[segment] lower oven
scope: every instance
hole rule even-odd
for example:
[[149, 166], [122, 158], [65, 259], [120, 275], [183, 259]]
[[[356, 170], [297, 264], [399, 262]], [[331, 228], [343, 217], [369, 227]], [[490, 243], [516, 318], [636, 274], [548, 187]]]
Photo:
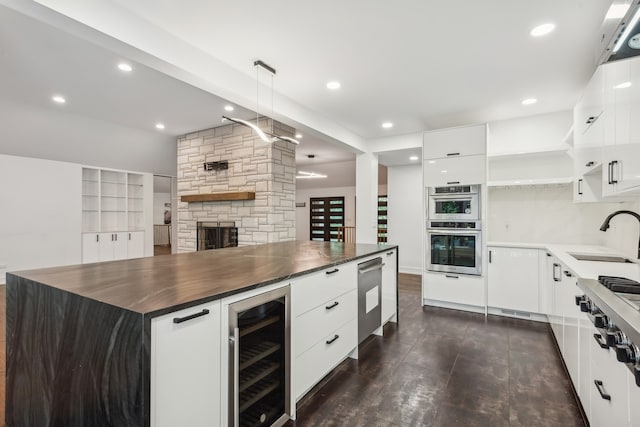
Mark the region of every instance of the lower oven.
[[427, 230], [427, 270], [442, 272], [476, 275], [482, 275], [482, 244], [481, 231], [477, 222], [446, 222], [430, 221]]
[[233, 303], [229, 307], [229, 427], [260, 426], [281, 426], [288, 420], [291, 413], [290, 402], [290, 286], [281, 288]]

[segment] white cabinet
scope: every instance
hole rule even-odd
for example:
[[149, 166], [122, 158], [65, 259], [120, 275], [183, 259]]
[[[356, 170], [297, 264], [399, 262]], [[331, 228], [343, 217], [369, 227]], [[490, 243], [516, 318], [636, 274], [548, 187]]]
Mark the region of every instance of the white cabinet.
[[145, 256], [145, 231], [152, 214], [145, 206], [152, 193], [152, 189], [145, 185], [146, 175], [120, 171], [89, 168], [82, 168], [82, 216], [83, 244], [82, 259], [83, 263], [133, 258]]
[[[131, 237], [135, 240], [130, 244], [130, 237], [128, 232], [119, 232], [117, 233], [83, 233], [82, 238], [82, 257], [83, 263], [111, 261], [116, 260], [120, 260], [132, 257], [139, 257], [143, 256], [144, 248], [144, 232], [131, 233]], [[129, 255], [129, 246], [132, 250], [132, 256]], [[142, 255], [134, 256], [140, 253], [142, 246]]]
[[589, 417], [590, 425], [595, 427], [604, 426], [625, 426], [629, 424], [628, 416], [629, 412], [628, 393], [628, 386], [627, 381], [630, 374], [625, 365], [617, 361], [614, 351], [600, 346], [594, 337], [594, 334], [601, 334], [596, 328], [592, 326], [590, 344], [590, 376], [587, 381], [590, 387], [590, 410]]
[[151, 387], [150, 394], [151, 402], [150, 415], [152, 427], [187, 425], [195, 427], [220, 425], [220, 368], [221, 337], [220, 322], [220, 301], [215, 301], [164, 315], [151, 320]]
[[296, 400], [301, 397], [352, 351], [357, 348], [358, 342], [357, 315], [358, 310], [357, 291], [357, 263], [351, 262], [295, 279], [291, 282], [291, 310], [292, 314], [291, 333], [293, 394]]
[[481, 184], [486, 182], [486, 167], [487, 161], [485, 155], [476, 155], [474, 156], [468, 156], [426, 160], [423, 167], [424, 175], [424, 186], [428, 187], [473, 184]]
[[397, 265], [398, 253], [397, 249], [392, 249], [394, 250], [387, 251], [383, 257], [382, 280], [382, 311], [382, 322], [383, 326], [389, 319], [397, 323]]
[[577, 279], [573, 273], [562, 266], [562, 270], [563, 280], [557, 285], [560, 289], [559, 298], [557, 305], [561, 313], [562, 319], [562, 332], [563, 340], [561, 348], [566, 367], [573, 382], [576, 390], [578, 390], [580, 382], [579, 355], [579, 324], [580, 320], [583, 316], [579, 308], [575, 303], [576, 296], [582, 294], [581, 290], [577, 287]]
[[128, 232], [127, 251], [127, 258], [137, 258], [144, 257], [144, 239], [145, 233], [142, 231], [138, 231], [134, 232]]
[[487, 278], [488, 282], [488, 306], [509, 309], [536, 313], [539, 312], [539, 251], [535, 249], [500, 247], [489, 247], [489, 257]]
[[547, 257], [546, 282], [548, 289], [548, 296], [550, 302], [548, 316], [549, 322], [559, 347], [562, 349], [562, 326], [563, 322], [561, 308], [559, 300], [561, 294], [561, 290], [560, 286], [562, 281], [562, 266], [559, 261], [555, 256]]
[[479, 307], [483, 307], [485, 298], [484, 282], [484, 278], [480, 276], [447, 273], [425, 272], [423, 275], [423, 298], [427, 303], [431, 302], [439, 306], [438, 302], [461, 304]]
[[640, 115], [640, 58], [634, 57], [605, 64], [599, 67], [585, 90], [585, 94], [574, 110], [574, 145], [575, 149], [574, 164], [574, 202], [604, 201], [620, 201], [629, 200], [640, 192], [640, 121], [635, 119]]
[[629, 375], [628, 380], [629, 402], [629, 413], [630, 425], [634, 427], [640, 426], [640, 405], [636, 404], [640, 401], [640, 387], [636, 383], [635, 379], [633, 375]]
[[484, 154], [486, 153], [486, 125], [474, 125], [470, 126], [442, 129], [425, 132], [423, 137], [424, 149], [423, 148], [424, 159], [451, 158]]

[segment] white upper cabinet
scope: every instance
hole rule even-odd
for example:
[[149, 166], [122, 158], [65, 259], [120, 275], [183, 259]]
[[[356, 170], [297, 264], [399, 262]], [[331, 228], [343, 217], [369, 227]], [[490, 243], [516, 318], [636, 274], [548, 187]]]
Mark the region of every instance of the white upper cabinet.
[[486, 182], [486, 165], [487, 163], [485, 155], [477, 155], [473, 156], [468, 156], [425, 160], [423, 169], [424, 173], [424, 183], [425, 187], [430, 187], [456, 185], [481, 184]]
[[582, 98], [578, 103], [574, 109], [574, 143], [576, 147], [594, 147], [601, 146], [603, 142], [606, 117], [605, 112], [604, 77], [604, 68], [599, 66], [589, 83]]
[[486, 125], [479, 125], [451, 128], [437, 130], [425, 132], [423, 141], [424, 145], [423, 153], [425, 159], [431, 159], [452, 158], [464, 156], [483, 155], [486, 153]]

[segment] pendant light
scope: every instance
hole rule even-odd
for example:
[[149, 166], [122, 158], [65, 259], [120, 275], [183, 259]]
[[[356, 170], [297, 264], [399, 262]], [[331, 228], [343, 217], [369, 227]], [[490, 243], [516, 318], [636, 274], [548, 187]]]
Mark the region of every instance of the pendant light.
[[[293, 143], [297, 145], [299, 141], [293, 138], [285, 136], [281, 136], [274, 133], [273, 104], [273, 96], [274, 92], [273, 87], [273, 78], [277, 71], [272, 67], [260, 60], [254, 61], [254, 66], [256, 70], [256, 122], [255, 124], [246, 120], [226, 116], [222, 115], [222, 121], [229, 121], [251, 128], [264, 142], [275, 142], [276, 140], [280, 140]], [[259, 71], [260, 67], [270, 73], [271, 79], [271, 132], [266, 132], [258, 127], [259, 119]]]

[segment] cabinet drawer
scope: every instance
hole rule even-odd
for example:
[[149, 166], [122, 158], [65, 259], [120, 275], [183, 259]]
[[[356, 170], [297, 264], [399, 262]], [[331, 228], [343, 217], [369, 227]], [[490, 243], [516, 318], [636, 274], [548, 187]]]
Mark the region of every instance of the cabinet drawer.
[[423, 297], [424, 299], [478, 306], [484, 306], [484, 278], [480, 276], [471, 276], [459, 274], [425, 272], [423, 278]]
[[319, 272], [308, 275], [292, 281], [291, 289], [292, 297], [292, 315], [295, 317], [338, 297], [352, 290], [357, 289], [357, 268], [355, 263], [347, 263], [323, 270]]
[[425, 132], [423, 140], [424, 144], [424, 159], [430, 159], [485, 154], [486, 150], [486, 125], [469, 126]]
[[307, 350], [327, 335], [336, 330], [351, 320], [356, 319], [357, 309], [357, 292], [353, 290], [341, 296], [303, 314], [293, 320], [295, 323], [293, 340], [294, 354], [296, 357]]
[[319, 381], [357, 346], [357, 323], [355, 319], [333, 332], [327, 335], [319, 342], [307, 351], [296, 358], [293, 382], [296, 399], [300, 397]]

